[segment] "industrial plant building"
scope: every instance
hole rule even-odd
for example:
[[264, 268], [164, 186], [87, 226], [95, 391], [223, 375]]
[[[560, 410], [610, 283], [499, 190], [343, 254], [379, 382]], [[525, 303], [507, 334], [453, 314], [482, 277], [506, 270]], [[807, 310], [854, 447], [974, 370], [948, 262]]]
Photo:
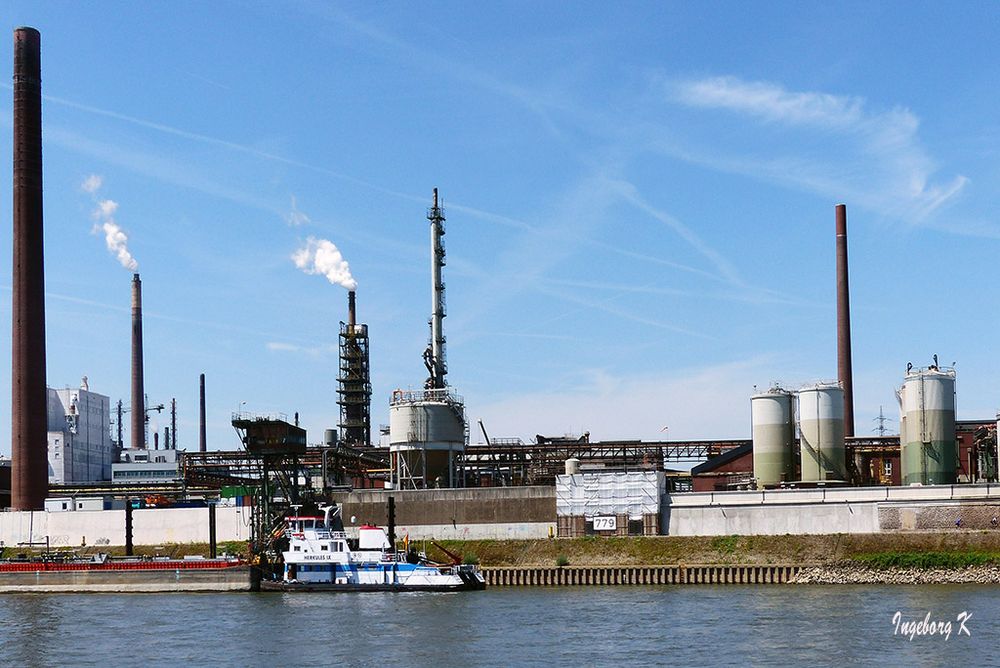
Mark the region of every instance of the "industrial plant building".
[[[297, 417], [233, 414], [232, 421], [243, 447], [234, 451], [206, 450], [205, 374], [200, 375], [199, 451], [177, 451], [176, 405], [161, 449], [157, 432], [147, 439], [148, 412], [165, 408], [149, 404], [144, 389], [142, 287], [138, 273], [131, 280], [131, 403], [126, 409], [118, 401], [116, 439], [111, 439], [111, 399], [87, 388], [46, 389], [42, 228], [40, 38], [36, 30], [15, 30], [14, 125], [14, 215], [12, 464], [0, 463], [0, 505], [26, 511], [43, 510], [48, 495], [59, 509], [86, 509], [88, 495], [105, 504], [150, 494], [176, 499], [240, 498], [236, 507], [251, 506], [247, 536], [255, 550], [265, 550], [283, 516], [296, 507], [316, 507], [358, 488], [382, 488], [423, 512], [411, 522], [415, 532], [424, 523], [456, 531], [463, 516], [472, 524], [496, 524], [503, 514], [502, 537], [537, 537], [557, 528], [559, 536], [758, 531], [820, 530], [818, 506], [824, 503], [846, 532], [938, 526], [942, 519], [899, 504], [939, 504], [950, 486], [966, 482], [965, 493], [996, 499], [986, 482], [997, 481], [997, 421], [957, 421], [955, 412], [956, 374], [936, 361], [923, 367], [907, 366], [898, 389], [900, 436], [855, 434], [845, 205], [835, 205], [837, 378], [793, 388], [777, 386], [749, 395], [750, 438], [680, 441], [592, 440], [590, 436], [536, 436], [532, 443], [510, 438], [491, 439], [480, 421], [485, 443], [471, 443], [464, 399], [446, 380], [444, 207], [436, 188], [425, 218], [430, 224], [430, 332], [422, 361], [428, 375], [419, 389], [396, 389], [388, 399], [388, 422], [377, 445], [372, 442], [371, 365], [368, 326], [357, 321], [356, 281], [348, 285], [347, 318], [340, 323], [338, 385], [330, 394], [331, 424], [319, 444], [310, 445]], [[122, 435], [123, 413], [131, 410], [128, 448]], [[382, 492], [376, 489], [366, 503], [381, 508]], [[855, 515], [855, 503], [869, 504]]]
[[120, 460], [112, 465], [112, 483], [119, 484], [142, 485], [140, 484], [159, 485], [165, 483], [178, 483], [182, 481], [178, 452], [172, 449], [160, 450], [141, 449], [136, 450], [129, 449], [121, 453]]
[[111, 479], [111, 470], [116, 454], [110, 433], [110, 397], [89, 390], [86, 377], [79, 388], [48, 389], [48, 483], [81, 483], [107, 481]]

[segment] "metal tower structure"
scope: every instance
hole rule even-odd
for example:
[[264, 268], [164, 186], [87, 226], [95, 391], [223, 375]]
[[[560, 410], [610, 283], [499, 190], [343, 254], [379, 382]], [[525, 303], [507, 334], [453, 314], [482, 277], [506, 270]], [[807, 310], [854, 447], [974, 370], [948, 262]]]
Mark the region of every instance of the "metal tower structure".
[[433, 188], [433, 205], [428, 209], [427, 218], [430, 222], [432, 254], [432, 314], [430, 320], [430, 343], [424, 354], [424, 361], [430, 375], [425, 384], [426, 389], [443, 389], [447, 387], [446, 377], [447, 369], [445, 347], [446, 340], [443, 331], [443, 319], [446, 315], [445, 304], [445, 285], [442, 279], [442, 270], [445, 264], [445, 250], [443, 238], [445, 231], [445, 219], [443, 206], [439, 205], [438, 188]]
[[367, 447], [371, 445], [371, 392], [368, 330], [366, 325], [356, 323], [356, 312], [355, 291], [349, 291], [348, 323], [341, 322], [339, 339], [340, 365], [338, 383], [338, 403], [340, 407], [340, 421], [341, 439], [346, 445]]
[[272, 418], [241, 413], [233, 413], [232, 423], [246, 452], [248, 465], [246, 486], [254, 497], [250, 522], [250, 551], [260, 557], [262, 569], [281, 552], [272, 545], [281, 537], [282, 519], [292, 507], [303, 504], [310, 493], [299, 484], [302, 479], [309, 488], [309, 474], [302, 468], [301, 459], [306, 453], [306, 430], [287, 422], [282, 416]]

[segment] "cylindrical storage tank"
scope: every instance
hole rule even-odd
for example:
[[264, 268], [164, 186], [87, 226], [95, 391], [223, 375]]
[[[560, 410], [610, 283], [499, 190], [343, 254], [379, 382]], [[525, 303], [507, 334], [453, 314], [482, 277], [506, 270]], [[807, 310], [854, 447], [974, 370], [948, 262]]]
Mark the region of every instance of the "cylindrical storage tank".
[[766, 392], [751, 396], [753, 469], [758, 488], [770, 487], [794, 479], [794, 395], [778, 386]]
[[329, 447], [337, 445], [338, 441], [338, 434], [336, 430], [332, 429], [324, 429], [324, 445]]
[[933, 367], [908, 371], [902, 389], [902, 405], [905, 418], [905, 430], [901, 437], [901, 472], [903, 484], [950, 484], [955, 482], [957, 462], [957, 450], [955, 416], [955, 370]]
[[800, 442], [800, 473], [802, 481], [846, 481], [847, 477], [844, 443], [844, 391], [838, 384], [819, 384], [798, 390], [798, 399]]
[[896, 395], [899, 407], [899, 435], [899, 441], [901, 445], [906, 443], [906, 415], [904, 407], [905, 399], [905, 387], [901, 387], [896, 391]]
[[578, 458], [572, 457], [565, 460], [565, 475], [574, 475], [580, 473], [580, 461]]
[[996, 449], [993, 454], [996, 455], [996, 458], [993, 470], [994, 470], [994, 480], [1000, 479], [1000, 410], [997, 414]]
[[458, 458], [465, 449], [465, 424], [464, 406], [458, 398], [439, 390], [420, 392], [399, 392], [390, 405], [389, 449], [394, 478], [398, 480], [399, 488], [450, 487], [458, 484], [455, 468]]

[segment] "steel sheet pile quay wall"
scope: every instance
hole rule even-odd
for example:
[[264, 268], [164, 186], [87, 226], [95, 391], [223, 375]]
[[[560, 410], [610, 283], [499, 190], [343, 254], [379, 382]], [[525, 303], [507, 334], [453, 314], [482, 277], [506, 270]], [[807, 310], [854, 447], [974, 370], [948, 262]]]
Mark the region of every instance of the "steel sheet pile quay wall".
[[794, 394], [777, 386], [767, 392], [751, 396], [753, 451], [753, 470], [758, 488], [775, 485], [794, 479]]
[[[589, 473], [556, 476], [556, 499], [557, 529], [559, 537], [572, 537], [590, 533], [608, 533], [622, 535], [637, 533], [652, 535], [659, 533], [659, 516], [661, 500], [666, 492], [666, 478], [662, 471], [635, 471], [635, 472]], [[616, 521], [614, 529], [603, 530], [593, 525], [594, 517], [614, 517]], [[642, 522], [641, 530], [630, 531], [630, 522]]]
[[901, 471], [903, 484], [949, 484], [955, 482], [957, 462], [957, 448], [955, 418], [955, 387], [956, 375], [954, 369], [942, 369], [935, 365], [924, 369], [908, 369], [899, 397], [901, 412]]
[[655, 566], [609, 566], [545, 568], [529, 567], [487, 567], [482, 570], [488, 586], [565, 586], [595, 585], [599, 586], [622, 585], [709, 584], [781, 584], [790, 582], [801, 569], [798, 565], [732, 566], [709, 565]]
[[798, 399], [800, 434], [800, 476], [802, 481], [843, 481], [848, 480], [844, 444], [844, 392], [838, 384], [818, 384], [798, 391]]

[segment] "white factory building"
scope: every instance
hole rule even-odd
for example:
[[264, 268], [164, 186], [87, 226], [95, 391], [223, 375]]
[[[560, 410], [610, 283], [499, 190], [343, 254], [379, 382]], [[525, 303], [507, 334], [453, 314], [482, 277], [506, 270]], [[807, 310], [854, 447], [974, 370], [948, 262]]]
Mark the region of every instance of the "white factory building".
[[110, 433], [110, 397], [89, 390], [85, 376], [80, 388], [48, 389], [48, 467], [50, 483], [81, 483], [111, 480], [112, 466], [116, 453]]

